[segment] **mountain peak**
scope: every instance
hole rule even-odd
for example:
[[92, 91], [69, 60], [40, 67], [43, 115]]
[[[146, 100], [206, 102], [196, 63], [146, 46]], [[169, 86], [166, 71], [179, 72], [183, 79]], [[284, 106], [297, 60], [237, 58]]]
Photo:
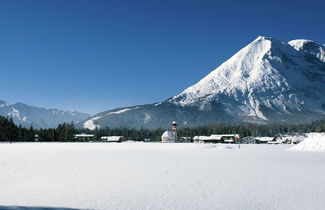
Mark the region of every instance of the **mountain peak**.
[[174, 102], [183, 105], [194, 103], [201, 98], [208, 96], [209, 97], [222, 94], [231, 95], [235, 93], [240, 95], [244, 95], [261, 86], [261, 90], [265, 89], [261, 84], [271, 87], [281, 86], [285, 84], [284, 79], [278, 78], [278, 81], [274, 81], [274, 77], [278, 76], [277, 70], [270, 65], [270, 62], [278, 62], [281, 66], [281, 57], [284, 53], [289, 56], [296, 56], [297, 52], [293, 49], [288, 44], [274, 38], [270, 37], [259, 36], [252, 42], [243, 48], [221, 65], [196, 84], [188, 88], [178, 95], [171, 99]]
[[282, 44], [280, 43], [284, 43], [284, 42], [278, 39], [273, 37], [263, 36], [258, 36], [255, 40], [250, 43], [252, 44], [258, 42], [268, 41], [272, 43], [273, 44], [278, 43]]
[[298, 40], [293, 40], [288, 42], [289, 46], [290, 45], [303, 55], [308, 59], [318, 58], [316, 59], [320, 60], [318, 61], [325, 62], [325, 49], [324, 45], [317, 44], [317, 43], [311, 40], [301, 39], [296, 39]]
[[259, 36], [253, 41], [264, 40], [268, 40], [272, 41], [273, 40], [277, 40], [275, 38], [266, 36]]
[[[169, 126], [171, 122], [175, 120], [182, 126], [195, 126], [220, 123], [299, 123], [321, 119], [325, 118], [325, 63], [319, 62], [315, 55], [321, 59], [324, 51], [323, 46], [308, 47], [312, 41], [308, 40], [298, 40], [287, 43], [272, 37], [259, 36], [198, 82], [177, 95], [159, 104], [146, 105], [112, 110], [95, 115], [83, 123], [84, 128], [94, 129], [98, 127], [142, 127], [153, 128]], [[303, 43], [300, 48], [298, 43]]]
[[299, 51], [300, 49], [309, 44], [314, 43], [315, 45], [315, 42], [311, 40], [303, 39], [294, 39], [296, 40], [292, 40], [287, 43], [289, 44], [295, 48], [295, 49]]
[[[196, 106], [203, 110], [207, 110], [211, 109], [211, 102], [216, 103], [220, 103], [228, 107], [228, 110], [236, 110], [245, 114], [242, 115], [254, 115], [261, 119], [266, 120], [267, 118], [261, 110], [261, 106], [267, 109], [278, 109], [279, 112], [287, 112], [287, 110], [302, 110], [302, 104], [308, 103], [310, 106], [314, 106], [312, 100], [325, 98], [321, 90], [323, 89], [325, 83], [319, 84], [318, 88], [314, 83], [318, 81], [322, 82], [324, 78], [321, 76], [315, 78], [310, 74], [319, 75], [319, 65], [312, 60], [306, 59], [302, 56], [289, 44], [275, 38], [260, 36], [246, 46], [200, 81], [169, 100], [171, 102], [183, 106]], [[294, 92], [298, 90], [304, 93], [299, 97]], [[234, 103], [243, 108], [238, 109], [229, 107], [234, 107]], [[270, 93], [278, 93], [270, 98]], [[315, 90], [311, 91], [309, 87], [314, 87]], [[321, 107], [316, 108], [323, 112]]]

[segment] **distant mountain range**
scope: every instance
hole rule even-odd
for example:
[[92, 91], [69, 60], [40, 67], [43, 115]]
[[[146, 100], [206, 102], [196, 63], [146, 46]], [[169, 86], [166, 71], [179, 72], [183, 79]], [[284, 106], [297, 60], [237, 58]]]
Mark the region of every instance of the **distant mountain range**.
[[301, 123], [325, 118], [325, 47], [310, 40], [294, 40], [287, 43], [274, 38], [260, 36], [242, 49], [196, 84], [186, 89], [177, 95], [159, 103], [119, 108], [96, 114], [78, 125], [90, 129], [109, 127], [113, 128], [117, 127], [146, 128], [169, 127], [171, 122], [175, 120], [182, 126], [192, 127], [209, 124], [226, 123]]
[[63, 111], [56, 109], [50, 109], [42, 108], [31, 106], [21, 103], [9, 104], [4, 101], [0, 100], [0, 115], [6, 117], [12, 118], [16, 125], [21, 125], [24, 127], [28, 127], [32, 126], [35, 128], [53, 128], [58, 126], [58, 124], [65, 123], [72, 123], [70, 122], [78, 123], [85, 120], [85, 119], [89, 118], [89, 114], [82, 113], [71, 110], [72, 111]]

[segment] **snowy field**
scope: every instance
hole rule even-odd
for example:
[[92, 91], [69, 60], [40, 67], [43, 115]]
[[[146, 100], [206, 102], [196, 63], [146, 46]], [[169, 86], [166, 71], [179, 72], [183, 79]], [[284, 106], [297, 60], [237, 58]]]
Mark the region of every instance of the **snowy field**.
[[292, 145], [241, 145], [240, 149], [235, 145], [188, 144], [136, 143], [19, 143], [10, 144], [3, 143], [0, 147], [0, 209], [8, 209], [16, 206], [25, 207], [55, 207], [85, 209], [325, 209], [325, 152], [316, 152], [287, 151]]

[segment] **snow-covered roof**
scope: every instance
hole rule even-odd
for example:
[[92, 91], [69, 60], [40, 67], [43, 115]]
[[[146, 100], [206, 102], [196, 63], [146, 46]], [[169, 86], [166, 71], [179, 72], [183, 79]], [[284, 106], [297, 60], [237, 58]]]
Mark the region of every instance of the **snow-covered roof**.
[[201, 140], [207, 138], [209, 136], [194, 136], [193, 140]]
[[255, 137], [256, 140], [263, 141], [271, 141], [275, 138], [273, 137]]
[[74, 134], [75, 137], [94, 137], [94, 134], [90, 134], [83, 133], [79, 134]]
[[122, 139], [124, 137], [122, 136], [103, 136], [99, 139], [103, 140], [112, 141], [118, 141]]
[[211, 137], [221, 137], [219, 138], [224, 137], [237, 137], [240, 135], [238, 134], [212, 134]]
[[207, 141], [210, 140], [221, 140], [221, 138], [226, 137], [231, 137], [238, 138], [239, 136], [239, 134], [214, 134], [210, 136], [196, 136], [192, 139], [197, 140]]
[[210, 135], [212, 136], [209, 136], [205, 138], [201, 139], [204, 140], [221, 140], [222, 136], [214, 135]]

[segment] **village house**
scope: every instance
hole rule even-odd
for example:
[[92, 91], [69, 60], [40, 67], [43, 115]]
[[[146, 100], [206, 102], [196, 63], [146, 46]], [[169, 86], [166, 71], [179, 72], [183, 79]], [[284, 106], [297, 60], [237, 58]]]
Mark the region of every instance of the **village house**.
[[239, 134], [220, 134], [216, 135], [214, 134], [210, 136], [196, 136], [193, 138], [194, 142], [203, 143], [234, 143], [238, 141], [239, 141], [240, 137]]
[[124, 137], [122, 136], [102, 136], [100, 139], [100, 140], [108, 142], [120, 142], [124, 141]]
[[277, 140], [276, 142], [275, 137], [255, 137], [256, 143], [259, 144], [277, 144]]
[[249, 137], [245, 137], [241, 139], [241, 143], [246, 144], [277, 144], [281, 142], [276, 141], [275, 137], [257, 137], [247, 136]]
[[74, 139], [77, 141], [93, 141], [94, 139], [94, 134], [90, 134], [83, 133], [79, 134], [74, 134]]
[[207, 138], [209, 136], [194, 136], [193, 141], [195, 143], [203, 143], [203, 139]]
[[306, 137], [306, 135], [302, 134], [297, 134], [293, 135], [281, 135], [276, 138], [277, 141], [285, 144], [297, 144], [303, 141]]

